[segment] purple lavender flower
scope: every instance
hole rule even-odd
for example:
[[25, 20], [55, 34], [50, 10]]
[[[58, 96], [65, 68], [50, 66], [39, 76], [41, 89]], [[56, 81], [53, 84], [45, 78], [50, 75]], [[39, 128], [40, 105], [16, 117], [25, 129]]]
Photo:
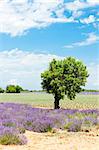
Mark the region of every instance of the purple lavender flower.
[[50, 109], [32, 108], [31, 106], [24, 104], [6, 103], [0, 103], [0, 134], [2, 137], [3, 133], [9, 132], [12, 134], [23, 135], [26, 129], [27, 130], [38, 132], [45, 132], [49, 131], [53, 128], [62, 129], [66, 129], [69, 131], [73, 131], [75, 132], [80, 131], [82, 125], [89, 125], [91, 126], [99, 124], [99, 119], [97, 119], [99, 115], [99, 110], [95, 109], [91, 110], [86, 110], [68, 109], [64, 109], [54, 110]]

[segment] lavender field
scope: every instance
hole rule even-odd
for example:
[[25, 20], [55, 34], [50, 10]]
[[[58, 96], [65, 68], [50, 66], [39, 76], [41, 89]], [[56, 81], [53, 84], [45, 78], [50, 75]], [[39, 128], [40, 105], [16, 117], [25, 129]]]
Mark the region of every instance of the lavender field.
[[40, 93], [39, 94], [35, 93], [24, 93], [20, 94], [1, 94], [0, 97], [0, 143], [6, 145], [13, 144], [17, 145], [18, 144], [23, 145], [21, 144], [26, 144], [28, 141], [24, 134], [26, 130], [30, 130], [29, 131], [41, 133], [46, 132], [53, 132], [57, 129], [58, 130], [65, 130], [68, 132], [88, 132], [90, 131], [92, 127], [98, 127], [99, 125], [99, 109], [98, 111], [99, 105], [99, 96], [97, 95], [78, 95], [76, 99], [73, 101], [71, 101], [67, 99], [61, 101], [61, 109], [57, 110], [52, 109], [53, 107], [53, 97], [54, 96], [43, 93], [44, 94]]
[[69, 132], [89, 131], [92, 126], [98, 126], [99, 124], [99, 120], [98, 118], [99, 112], [97, 109], [87, 110], [67, 109], [62, 109], [56, 110], [50, 109], [34, 108], [28, 105], [23, 104], [5, 103], [0, 103], [0, 143], [3, 144], [25, 144], [27, 143], [26, 136], [25, 138], [23, 134], [24, 134], [26, 130], [37, 132], [46, 132], [50, 131], [50, 132], [54, 129], [59, 129], [66, 130]]

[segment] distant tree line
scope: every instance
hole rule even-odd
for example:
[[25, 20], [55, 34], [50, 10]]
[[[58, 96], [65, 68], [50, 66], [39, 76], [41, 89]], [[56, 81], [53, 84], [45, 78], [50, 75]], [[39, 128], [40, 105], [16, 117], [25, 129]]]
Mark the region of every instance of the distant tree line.
[[6, 91], [0, 87], [0, 93], [4, 93]]
[[[23, 89], [21, 86], [17, 85], [7, 85], [6, 89], [4, 91], [4, 89], [0, 87], [0, 93], [5, 93], [3, 92], [8, 93], [15, 93], [28, 92], [47, 92], [44, 90], [33, 90]], [[99, 92], [99, 90], [88, 89], [84, 89], [81, 91], [85, 92], [83, 91], [88, 92]]]
[[21, 93], [19, 92], [23, 91], [22, 87], [21, 87], [18, 85], [14, 86], [16, 85], [8, 85], [6, 88], [6, 93]]
[[5, 93], [3, 92], [8, 93], [21, 93], [19, 92], [24, 91], [23, 88], [18, 85], [7, 85], [6, 89], [5, 90], [1, 88], [0, 89], [0, 93]]
[[88, 92], [99, 92], [99, 90], [88, 89], [84, 89], [83, 91]]
[[5, 91], [4, 89], [0, 87], [0, 93], [16, 93], [27, 92], [25, 93], [30, 92], [46, 92], [43, 90], [35, 90], [23, 89], [21, 86], [17, 85], [7, 85]]

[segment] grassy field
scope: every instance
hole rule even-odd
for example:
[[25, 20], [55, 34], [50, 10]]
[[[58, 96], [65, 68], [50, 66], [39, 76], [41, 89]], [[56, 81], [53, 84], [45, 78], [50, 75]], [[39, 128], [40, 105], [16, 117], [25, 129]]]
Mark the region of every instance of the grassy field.
[[[41, 93], [27, 93], [13, 94], [9, 94], [3, 93], [5, 94], [0, 94], [0, 102], [10, 102], [19, 103], [30, 104], [34, 107], [42, 107], [53, 108], [54, 102], [54, 98], [51, 94]], [[81, 94], [77, 95], [76, 99], [72, 101], [70, 100], [65, 97], [65, 99], [60, 101], [60, 106], [63, 108], [80, 109], [94, 109], [99, 108], [99, 95], [79, 95]]]

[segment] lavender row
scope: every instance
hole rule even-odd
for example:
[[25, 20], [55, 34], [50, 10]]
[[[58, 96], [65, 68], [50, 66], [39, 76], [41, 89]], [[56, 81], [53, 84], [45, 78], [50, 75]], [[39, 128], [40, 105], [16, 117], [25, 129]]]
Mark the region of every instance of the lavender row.
[[88, 95], [99, 95], [99, 92], [88, 92], [84, 91], [86, 92], [82, 92], [79, 94]]
[[99, 125], [99, 111], [95, 109], [94, 110], [90, 110], [64, 109], [54, 110], [50, 109], [32, 108], [31, 106], [23, 104], [7, 103], [0, 103], [0, 140], [3, 137], [10, 135], [10, 136], [14, 135], [15, 138], [19, 138], [20, 140], [16, 143], [20, 144], [24, 144], [26, 143], [26, 139], [23, 134], [25, 133], [25, 129], [26, 130], [37, 132], [45, 132], [50, 131], [53, 129], [60, 129], [64, 130], [65, 129], [70, 132], [71, 131], [76, 132], [81, 131], [83, 127], [91, 127], [95, 125]]

